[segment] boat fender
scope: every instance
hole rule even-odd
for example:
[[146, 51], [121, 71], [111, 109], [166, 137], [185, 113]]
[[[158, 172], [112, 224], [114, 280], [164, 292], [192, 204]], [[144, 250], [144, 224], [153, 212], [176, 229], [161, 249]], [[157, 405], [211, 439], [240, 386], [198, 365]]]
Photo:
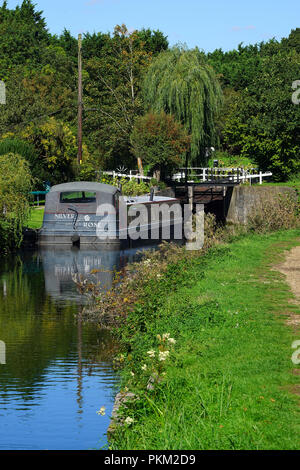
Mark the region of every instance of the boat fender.
[[72, 234], [71, 240], [73, 244], [77, 244], [80, 243], [80, 236], [78, 234], [74, 234], [73, 236]]

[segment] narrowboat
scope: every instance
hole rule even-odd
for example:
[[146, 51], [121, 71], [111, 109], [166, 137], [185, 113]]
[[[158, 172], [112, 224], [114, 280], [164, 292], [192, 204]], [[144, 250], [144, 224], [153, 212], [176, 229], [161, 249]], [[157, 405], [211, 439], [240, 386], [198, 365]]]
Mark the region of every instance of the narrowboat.
[[[59, 244], [66, 245], [116, 244], [125, 243], [132, 239], [148, 239], [153, 240], [153, 233], [157, 239], [158, 230], [160, 234], [158, 238], [162, 239], [161, 230], [164, 225], [164, 216], [158, 211], [172, 206], [176, 210], [170, 211], [170, 222], [171, 228], [170, 239], [174, 237], [174, 227], [176, 226], [176, 238], [181, 239], [182, 229], [182, 220], [179, 201], [175, 198], [151, 194], [143, 196], [131, 197], [123, 197], [119, 188], [107, 184], [90, 182], [73, 182], [52, 186], [46, 197], [43, 224], [38, 234], [38, 244], [43, 245]], [[142, 207], [143, 211], [139, 218], [137, 231], [134, 221], [136, 215]], [[155, 204], [159, 210], [155, 212], [151, 208]]]

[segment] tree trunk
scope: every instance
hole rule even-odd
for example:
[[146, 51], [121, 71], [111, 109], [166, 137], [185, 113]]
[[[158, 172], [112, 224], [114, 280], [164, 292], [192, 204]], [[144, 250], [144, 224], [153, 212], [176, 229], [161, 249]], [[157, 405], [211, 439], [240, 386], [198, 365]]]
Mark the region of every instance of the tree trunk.
[[161, 169], [156, 169], [154, 172], [154, 178], [159, 182], [160, 182], [161, 174]]
[[140, 157], [139, 156], [137, 160], [138, 164], [138, 167], [140, 175], [142, 175], [143, 177], [144, 173], [143, 168], [142, 161]]

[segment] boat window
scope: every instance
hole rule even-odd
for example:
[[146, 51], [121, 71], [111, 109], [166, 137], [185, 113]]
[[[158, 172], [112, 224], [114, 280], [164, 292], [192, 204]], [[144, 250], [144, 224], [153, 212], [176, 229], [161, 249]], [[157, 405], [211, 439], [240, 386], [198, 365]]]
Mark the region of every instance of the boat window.
[[60, 202], [63, 203], [92, 203], [96, 202], [96, 192], [82, 191], [75, 191], [73, 192], [64, 192], [60, 194]]

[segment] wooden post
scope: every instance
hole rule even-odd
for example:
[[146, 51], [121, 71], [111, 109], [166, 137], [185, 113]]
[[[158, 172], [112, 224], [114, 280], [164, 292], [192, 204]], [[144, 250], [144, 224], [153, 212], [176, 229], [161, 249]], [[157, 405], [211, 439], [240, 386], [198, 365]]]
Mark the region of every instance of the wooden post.
[[192, 186], [188, 186], [188, 201], [191, 211], [193, 210], [193, 201], [194, 191], [194, 187]]
[[77, 158], [78, 164], [82, 164], [82, 113], [83, 109], [82, 96], [82, 36], [80, 33], [78, 36], [78, 153]]

